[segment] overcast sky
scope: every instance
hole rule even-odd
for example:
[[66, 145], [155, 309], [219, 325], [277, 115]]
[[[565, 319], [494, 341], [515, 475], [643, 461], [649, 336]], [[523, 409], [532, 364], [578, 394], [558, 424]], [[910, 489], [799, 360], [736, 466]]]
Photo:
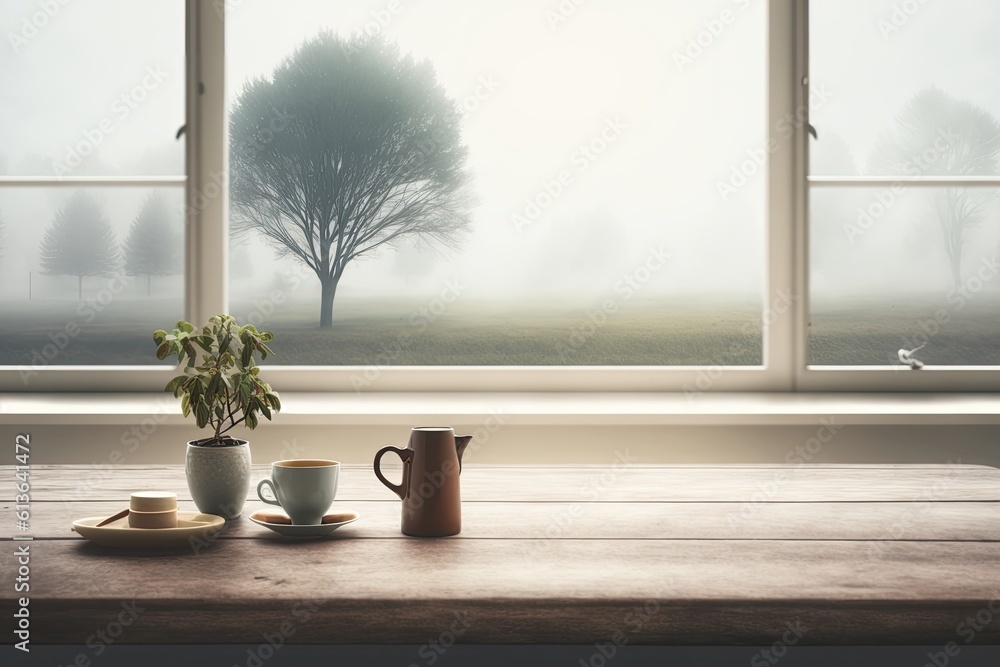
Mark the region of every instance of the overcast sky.
[[[432, 294], [449, 278], [460, 276], [470, 285], [465, 298], [553, 299], [572, 294], [594, 302], [612, 292], [615, 282], [644, 262], [651, 248], [664, 248], [672, 257], [644, 288], [644, 294], [760, 292], [764, 267], [766, 184], [762, 168], [724, 198], [718, 187], [778, 130], [766, 126], [765, 0], [589, 0], [568, 16], [556, 15], [557, 1], [399, 0], [394, 14], [385, 0], [230, 0], [227, 36], [228, 95], [231, 100], [249, 77], [267, 75], [303, 41], [325, 28], [345, 35], [357, 30], [377, 30], [419, 59], [429, 59], [448, 94], [468, 108], [462, 126], [479, 199], [470, 240], [446, 254], [416, 253], [410, 243], [348, 268], [339, 298], [377, 294]], [[4, 38], [0, 51], [5, 90], [0, 99], [0, 169], [12, 174], [51, 174], [81, 142], [95, 144], [70, 173], [182, 174], [183, 146], [172, 137], [183, 121], [183, 2], [116, 0], [68, 3], [35, 34], [23, 23], [39, 11], [34, 0], [5, 0], [0, 9]], [[813, 3], [813, 86], [829, 90], [829, 99], [812, 110], [822, 137], [839, 135], [862, 168], [875, 138], [913, 94], [930, 84], [1000, 114], [1000, 87], [992, 84], [1000, 57], [1000, 3], [983, 0], [928, 2], [891, 33], [879, 21], [892, 21], [893, 0], [831, 0]], [[0, 191], [0, 206], [14, 248], [0, 270], [9, 278], [37, 266], [37, 245], [65, 191]], [[904, 219], [849, 247], [851, 275], [868, 270], [874, 247], [883, 261], [870, 277], [887, 286], [928, 274], [897, 248]], [[519, 232], [512, 220], [562, 170], [570, 170], [573, 181], [534, 223]], [[144, 192], [102, 193], [115, 229], [124, 237]], [[582, 170], [574, 157], [580, 146], [600, 136], [610, 120], [624, 127], [606, 152]], [[257, 245], [242, 253], [263, 263], [256, 272], [265, 284], [276, 270], [269, 251]], [[995, 242], [996, 215], [978, 238], [983, 249]], [[480, 101], [473, 97], [483, 81], [492, 81], [497, 89]], [[103, 120], [114, 130], [92, 143]], [[692, 58], [678, 66], [678, 53]], [[688, 50], [699, 38], [705, 46]]]
[[[518, 298], [576, 294], [592, 301], [612, 292], [615, 282], [645, 261], [651, 247], [663, 247], [673, 258], [644, 288], [644, 293], [759, 289], [763, 256], [763, 177], [723, 204], [714, 187], [748, 148], [764, 144], [763, 2], [743, 10], [731, 2], [593, 1], [558, 21], [545, 12], [558, 4], [534, 1], [400, 0], [397, 13], [386, 13], [386, 2], [289, 1], [277, 15], [272, 2], [244, 0], [229, 13], [228, 72], [232, 96], [249, 77], [267, 74], [302, 42], [325, 28], [345, 35], [355, 30], [379, 31], [418, 59], [430, 59], [445, 90], [467, 110], [462, 128], [481, 205], [475, 211], [472, 239], [448, 255], [386, 252], [348, 269], [342, 284], [344, 296], [403, 290], [407, 269], [411, 272], [409, 290], [435, 290], [445, 279], [459, 275], [469, 282], [468, 298], [503, 294]], [[671, 56], [723, 8], [729, 8], [736, 19], [704, 54], [681, 72]], [[571, 171], [573, 181], [533, 224], [518, 230], [512, 218], [562, 170]], [[616, 119], [623, 127], [605, 152], [583, 169], [574, 155]], [[488, 93], [483, 81], [491, 82], [496, 91]]]

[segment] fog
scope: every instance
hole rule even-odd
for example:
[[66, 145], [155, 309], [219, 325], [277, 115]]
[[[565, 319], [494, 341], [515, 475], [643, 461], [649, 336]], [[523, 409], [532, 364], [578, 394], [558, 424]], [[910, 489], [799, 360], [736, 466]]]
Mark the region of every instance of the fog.
[[[760, 297], [765, 270], [766, 165], [753, 163], [772, 137], [787, 151], [781, 128], [766, 127], [766, 3], [761, 0], [672, 1], [592, 0], [568, 13], [557, 2], [444, 0], [310, 1], [227, 0], [227, 97], [231, 102], [251, 77], [266, 76], [303, 41], [326, 29], [345, 35], [358, 31], [381, 34], [415, 57], [431, 61], [439, 81], [463, 112], [462, 128], [477, 198], [470, 235], [455, 247], [435, 247], [409, 237], [347, 267], [337, 299], [434, 295], [449, 278], [464, 281], [468, 301], [542, 304], [566, 300], [599, 301], [656, 250], [671, 257], [642, 287], [642, 296], [705, 295], [709, 301]], [[6, 93], [0, 99], [0, 171], [10, 175], [107, 174], [183, 174], [183, 143], [173, 137], [183, 122], [183, 3], [113, 1], [66, 4], [33, 32], [24, 26], [40, 9], [32, 0], [6, 0], [0, 9], [7, 42], [0, 51]], [[1000, 4], [985, 0], [916, 4], [917, 12], [894, 16], [892, 0], [813, 1], [812, 87], [823, 94], [811, 111], [820, 139], [813, 142], [813, 169], [818, 173], [871, 173], [872, 152], [910, 99], [931, 86], [1000, 117], [1000, 88], [989, 83], [1000, 59]], [[949, 289], [949, 269], [929, 192], [907, 191], [859, 235], [849, 229], [880, 193], [876, 190], [824, 190], [813, 195], [813, 287], [825, 295]], [[13, 286], [39, 267], [38, 247], [45, 229], [70, 189], [1, 189], [0, 202], [7, 238], [0, 276]], [[260, 239], [232, 249], [231, 262], [243, 278], [231, 284], [234, 301], [244, 301], [302, 268], [275, 255]], [[1000, 236], [996, 202], [984, 202], [981, 222], [965, 236], [966, 270], [996, 252]], [[118, 237], [123, 239], [146, 193], [139, 188], [98, 192]], [[291, 298], [314, 299], [319, 284], [310, 278]]]
[[[828, 175], [922, 175], [997, 174], [996, 158], [980, 168], [943, 158], [949, 142], [935, 143], [949, 131], [966, 131], [958, 114], [925, 113], [922, 122], [927, 136], [912, 152], [927, 151], [925, 160], [913, 160], [903, 173], [895, 173], [877, 160], [879, 140], [900, 129], [896, 121], [908, 103], [933, 87], [957, 103], [981, 108], [994, 118], [1000, 117], [1000, 88], [992, 84], [1000, 57], [1000, 4], [986, 0], [958, 0], [945, 3], [923, 2], [902, 3], [891, 0], [826, 0], [811, 3], [810, 80], [814, 89], [823, 89], [825, 99], [811, 109], [811, 119], [820, 136], [811, 143], [813, 173]], [[942, 295], [954, 289], [942, 238], [942, 229], [936, 206], [947, 193], [942, 189], [922, 189], [885, 186], [876, 188], [818, 189], [812, 193], [812, 285], [814, 298], [828, 299], [848, 296], [869, 299], [903, 291]], [[978, 224], [967, 226], [963, 236], [963, 281], [996, 255], [1000, 246], [1000, 213], [993, 188], [967, 192], [981, 215]], [[968, 148], [965, 141], [957, 141], [955, 154]], [[997, 289], [1000, 281], [991, 281], [986, 287]], [[987, 138], [979, 135], [973, 143], [980, 143]]]
[[[409, 240], [347, 268], [337, 299], [358, 296], [433, 293], [450, 277], [468, 282], [467, 300], [508, 298], [530, 303], [556, 298], [603, 299], [617, 281], [643, 263], [651, 248], [664, 248], [672, 260], [643, 287], [643, 294], [759, 292], [763, 262], [763, 175], [723, 203], [714, 186], [753, 147], [763, 145], [765, 138], [763, 4], [742, 11], [720, 40], [682, 72], [671, 57], [708, 19], [733, 3], [645, 2], [595, 2], [553, 23], [539, 2], [472, 3], [458, 0], [401, 1], [394, 12], [383, 2], [292, 2], [281, 6], [290, 13], [278, 19], [272, 3], [245, 0], [232, 8], [228, 25], [230, 99], [251, 76], [266, 75], [302, 42], [324, 27], [345, 35], [357, 30], [382, 33], [418, 59], [430, 59], [443, 86], [464, 110], [463, 131], [479, 201], [469, 239], [456, 249], [431, 249]], [[548, 203], [546, 188], [564, 170], [572, 180], [534, 219], [529, 202]], [[249, 250], [255, 261], [271, 257], [258, 243]], [[515, 213], [528, 222], [517, 227]], [[580, 150], [593, 142], [589, 155]]]

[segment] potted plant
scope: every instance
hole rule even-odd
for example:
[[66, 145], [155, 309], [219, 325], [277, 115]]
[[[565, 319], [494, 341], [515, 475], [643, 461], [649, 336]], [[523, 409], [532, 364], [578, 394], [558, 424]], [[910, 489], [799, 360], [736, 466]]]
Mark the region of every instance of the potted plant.
[[158, 360], [176, 355], [179, 364], [186, 362], [184, 373], [172, 379], [164, 388], [180, 399], [184, 417], [193, 414], [198, 427], [212, 429], [209, 437], [188, 442], [185, 463], [186, 475], [191, 494], [199, 511], [232, 519], [240, 516], [249, 490], [251, 474], [251, 456], [248, 441], [231, 437], [228, 432], [240, 423], [253, 430], [258, 424], [260, 414], [270, 421], [273, 412], [280, 411], [280, 397], [261, 377], [255, 358], [259, 354], [261, 360], [274, 353], [266, 345], [274, 339], [272, 333], [259, 331], [252, 325], [239, 326], [233, 316], [216, 315], [200, 331], [188, 321], [179, 321], [172, 333], [157, 329], [153, 335]]

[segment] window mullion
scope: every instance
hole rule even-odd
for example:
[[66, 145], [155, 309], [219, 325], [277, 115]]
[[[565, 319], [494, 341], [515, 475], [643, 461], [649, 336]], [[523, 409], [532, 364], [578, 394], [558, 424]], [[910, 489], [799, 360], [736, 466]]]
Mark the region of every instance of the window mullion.
[[225, 22], [221, 4], [188, 0], [188, 129], [187, 133], [189, 185], [187, 195], [187, 312], [190, 320], [203, 323], [212, 315], [226, 311], [228, 299], [228, 249], [227, 226], [228, 205], [227, 174], [227, 131], [224, 82]]
[[[765, 358], [768, 369], [768, 389], [790, 391], [794, 386], [800, 345], [797, 322], [804, 306], [803, 293], [796, 279], [796, 229], [798, 180], [796, 160], [800, 144], [801, 129], [771, 154], [768, 164], [768, 206], [767, 287], [764, 308]], [[769, 105], [768, 116], [768, 136], [774, 138], [787, 119], [794, 117], [798, 95], [796, 77], [797, 0], [769, 0], [768, 57]]]

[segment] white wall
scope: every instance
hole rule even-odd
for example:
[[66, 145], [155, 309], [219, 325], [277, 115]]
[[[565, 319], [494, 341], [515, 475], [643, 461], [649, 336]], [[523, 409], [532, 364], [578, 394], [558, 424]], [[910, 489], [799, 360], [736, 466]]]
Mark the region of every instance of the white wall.
[[[479, 431], [482, 436], [470, 450], [467, 461], [479, 463], [572, 463], [611, 464], [618, 452], [628, 452], [637, 463], [781, 463], [798, 447], [815, 451], [809, 463], [943, 463], [957, 461], [1000, 466], [1000, 426], [890, 426], [846, 425], [823, 444], [817, 438], [817, 426], [549, 426], [519, 425], [513, 416], [493, 434], [482, 430], [479, 424], [453, 424], [459, 433]], [[9, 455], [0, 464], [13, 464], [13, 443], [17, 433], [30, 433], [32, 464], [182, 464], [186, 442], [201, 433], [191, 425], [160, 425], [149, 434], [136, 436], [131, 426], [18, 426], [7, 423], [0, 427], [0, 442], [8, 444]], [[281, 458], [310, 457], [334, 458], [346, 463], [371, 463], [374, 453], [385, 444], [404, 446], [409, 430], [404, 426], [293, 426], [266, 423], [250, 434], [254, 461], [264, 463]]]

